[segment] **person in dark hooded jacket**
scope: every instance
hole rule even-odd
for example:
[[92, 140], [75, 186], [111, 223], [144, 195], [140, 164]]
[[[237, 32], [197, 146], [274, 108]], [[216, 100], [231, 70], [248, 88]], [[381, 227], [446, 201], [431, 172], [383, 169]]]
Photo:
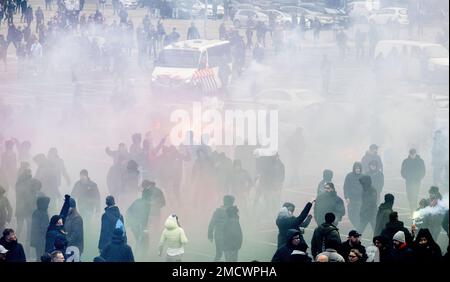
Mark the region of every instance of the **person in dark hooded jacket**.
[[389, 216], [389, 221], [385, 226], [385, 227], [381, 233], [381, 236], [385, 237], [387, 240], [391, 241], [394, 235], [399, 231], [403, 231], [405, 236], [405, 241], [408, 245], [412, 245], [413, 238], [410, 233], [408, 229], [404, 227], [404, 223], [403, 222], [398, 220], [398, 213], [396, 212], [392, 212]]
[[408, 157], [402, 162], [401, 171], [401, 176], [405, 179], [406, 187], [406, 191], [410, 207], [412, 211], [416, 209], [420, 190], [421, 182], [425, 175], [425, 166], [424, 162], [421, 158], [417, 153], [415, 149], [410, 149]]
[[421, 263], [439, 263], [442, 257], [442, 253], [439, 246], [434, 240], [429, 230], [425, 228], [426, 229], [420, 229], [417, 234], [416, 239], [414, 242], [412, 247], [415, 261]]
[[9, 251], [6, 254], [6, 262], [26, 262], [26, 258], [25, 253], [23, 247], [20, 243], [17, 242], [17, 238], [13, 229], [5, 229], [3, 232], [3, 237], [0, 238], [0, 244]]
[[152, 195], [149, 189], [144, 189], [142, 193], [142, 198], [135, 200], [126, 212], [126, 217], [128, 226], [130, 226], [134, 236], [136, 240], [136, 245], [139, 246], [139, 250], [146, 250], [148, 246], [147, 234], [148, 230], [148, 224], [149, 216], [151, 208], [151, 197]]
[[226, 209], [227, 218], [224, 224], [223, 242], [223, 246], [225, 257], [225, 262], [238, 262], [238, 253], [242, 245], [243, 237], [242, 230], [239, 221], [238, 208], [235, 206], [231, 206]]
[[332, 182], [333, 175], [333, 171], [328, 169], [325, 169], [323, 172], [323, 178], [319, 183], [317, 187], [317, 196], [325, 192], [325, 185]]
[[80, 180], [76, 182], [73, 188], [71, 195], [77, 202], [78, 209], [83, 217], [88, 220], [94, 217], [95, 215], [100, 214], [101, 210], [100, 194], [96, 183], [92, 181], [89, 177], [88, 170], [84, 169], [80, 171]]
[[36, 202], [37, 194], [41, 187], [41, 183], [37, 180], [32, 178], [32, 173], [30, 169], [26, 167], [20, 174], [17, 180], [16, 185], [16, 212], [15, 212], [17, 223], [17, 235], [21, 238], [22, 231], [24, 226], [28, 226], [27, 228], [28, 230], [31, 222], [31, 217], [33, 212], [33, 208]]
[[311, 253], [314, 258], [320, 253], [325, 252], [325, 242], [328, 240], [332, 240], [336, 241], [341, 244], [340, 234], [339, 233], [339, 229], [333, 224], [336, 219], [334, 213], [328, 213], [324, 215], [325, 222], [323, 223], [315, 229], [311, 241]]
[[208, 239], [212, 242], [214, 239], [216, 249], [216, 253], [214, 261], [220, 261], [224, 251], [224, 233], [225, 223], [228, 217], [226, 212], [227, 208], [232, 207], [235, 200], [234, 196], [226, 195], [223, 199], [223, 206], [216, 209], [209, 223], [208, 230]]
[[42, 186], [42, 192], [44, 193], [52, 199], [52, 206], [51, 210], [54, 210], [57, 204], [56, 200], [60, 198], [61, 194], [58, 188], [58, 174], [44, 154], [37, 154], [33, 159], [38, 167], [35, 173], [35, 178], [41, 182]]
[[112, 241], [113, 233], [116, 228], [119, 219], [123, 224], [125, 223], [123, 217], [120, 212], [119, 208], [115, 204], [115, 200], [113, 196], [108, 196], [106, 199], [106, 204], [107, 206], [101, 220], [101, 229], [98, 247], [100, 251], [104, 248]]
[[63, 206], [59, 215], [55, 215], [51, 217], [48, 228], [47, 227], [45, 246], [45, 252], [50, 253], [54, 251], [56, 245], [63, 246], [61, 250], [65, 254], [65, 247], [67, 247], [67, 241], [66, 234], [67, 234], [64, 230], [64, 224], [66, 220], [70, 207], [70, 196], [65, 194], [65, 198]]
[[45, 246], [46, 230], [49, 225], [49, 221], [48, 208], [50, 202], [50, 198], [45, 196], [37, 198], [36, 202], [37, 208], [32, 214], [31, 227], [30, 246], [35, 248], [36, 254], [38, 261], [41, 256], [45, 254]]
[[289, 229], [286, 233], [285, 241], [283, 245], [277, 249], [271, 261], [272, 262], [290, 262], [291, 260], [291, 256], [294, 250], [299, 250], [301, 243], [306, 244], [302, 239], [302, 237], [299, 230], [293, 229]]
[[367, 175], [363, 175], [360, 179], [360, 182], [363, 187], [362, 202], [360, 213], [360, 223], [359, 228], [360, 232], [364, 232], [366, 227], [369, 223], [374, 231], [375, 227], [375, 223], [377, 208], [377, 193], [372, 184], [371, 178]]
[[359, 179], [362, 175], [362, 166], [360, 162], [355, 162], [353, 166], [352, 172], [348, 173], [345, 179], [343, 188], [344, 192], [344, 197], [347, 203], [347, 208], [349, 220], [350, 220], [353, 226], [358, 226], [360, 223], [360, 219], [359, 214], [361, 209], [362, 199], [362, 195], [363, 191], [361, 183], [360, 184]]
[[72, 197], [70, 200], [70, 208], [64, 226], [64, 228], [67, 233], [66, 238], [67, 238], [68, 246], [73, 246], [77, 247], [81, 255], [84, 249], [84, 237], [83, 220], [79, 213], [78, 213], [76, 201]]
[[107, 262], [134, 262], [134, 256], [131, 247], [125, 242], [124, 235], [122, 229], [117, 228], [113, 230], [111, 242], [106, 245], [103, 249], [101, 253], [101, 257]]
[[392, 253], [391, 244], [390, 244], [388, 239], [382, 236], [375, 236], [373, 239], [373, 244], [378, 248], [379, 256], [379, 262], [383, 263], [392, 261]]
[[[279, 230], [278, 237], [278, 249], [286, 242], [287, 231], [291, 229], [295, 229], [299, 230], [307, 219], [313, 203], [308, 202], [298, 217], [293, 215], [295, 209], [295, 205], [291, 203], [284, 203], [280, 211], [276, 220], [276, 224]], [[310, 216], [308, 220], [312, 219]], [[303, 236], [302, 239], [303, 241]]]
[[381, 159], [379, 155], [378, 154], [378, 146], [375, 144], [371, 144], [373, 145], [370, 145], [369, 149], [362, 158], [361, 162], [363, 171], [361, 171], [365, 174], [369, 173], [370, 168], [370, 164], [371, 162], [375, 162], [377, 166], [377, 167], [382, 173], [383, 169], [383, 164]]
[[378, 162], [376, 161], [371, 161], [369, 164], [369, 169], [366, 174], [370, 176], [372, 181], [372, 184], [375, 189], [377, 193], [377, 203], [379, 203], [380, 196], [382, 192], [384, 185], [384, 175], [383, 173], [378, 166]]
[[324, 193], [320, 194], [317, 198], [314, 207], [314, 217], [316, 221], [317, 225], [320, 225], [326, 213], [333, 213], [337, 219], [333, 223], [336, 227], [342, 218], [345, 214], [345, 208], [343, 200], [338, 196], [335, 190], [334, 184], [330, 182], [330, 183], [325, 184], [324, 188]]
[[394, 199], [395, 201], [394, 195], [390, 194], [385, 194], [384, 199], [384, 203], [380, 204], [376, 217], [376, 222], [374, 232], [374, 237], [380, 235], [382, 231], [386, 225], [389, 221], [389, 216], [393, 211]]

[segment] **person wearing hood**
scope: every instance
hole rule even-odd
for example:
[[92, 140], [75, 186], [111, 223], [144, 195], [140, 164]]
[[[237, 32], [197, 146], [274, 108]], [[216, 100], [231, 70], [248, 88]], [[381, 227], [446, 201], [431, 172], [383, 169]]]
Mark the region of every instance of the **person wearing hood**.
[[78, 213], [76, 201], [72, 198], [70, 198], [70, 206], [68, 214], [64, 226], [64, 228], [67, 234], [66, 236], [68, 244], [68, 246], [73, 246], [78, 248], [80, 255], [83, 253], [84, 247], [84, 237], [83, 220], [79, 213]]
[[362, 166], [363, 173], [366, 174], [370, 171], [370, 164], [371, 162], [375, 162], [377, 167], [381, 173], [382, 171], [383, 173], [383, 164], [381, 159], [379, 155], [378, 154], [378, 149], [379, 147], [375, 144], [371, 144], [373, 145], [370, 145], [369, 149], [362, 158], [361, 162]]
[[226, 211], [228, 208], [233, 206], [235, 200], [234, 196], [227, 195], [223, 197], [223, 205], [215, 210], [211, 219], [209, 223], [208, 230], [208, 238], [211, 242], [214, 241], [216, 249], [216, 252], [214, 260], [216, 262], [221, 260], [224, 250], [224, 239], [225, 223], [228, 217]]
[[107, 262], [134, 262], [134, 256], [131, 248], [125, 241], [125, 237], [123, 232], [121, 228], [116, 228], [113, 232], [111, 242], [104, 247], [101, 252], [101, 257]]
[[311, 209], [312, 205], [315, 201], [307, 203], [302, 211], [298, 217], [294, 216], [295, 205], [291, 203], [284, 203], [277, 217], [276, 222], [279, 231], [278, 236], [278, 242], [277, 247], [279, 248], [286, 243], [286, 238], [288, 230], [295, 229], [299, 230], [299, 228], [303, 226], [307, 221], [308, 225], [312, 217], [308, 215]]
[[344, 257], [340, 254], [338, 252], [340, 245], [339, 241], [332, 239], [328, 239], [330, 240], [325, 241], [325, 251], [317, 255], [315, 261], [319, 261], [318, 260], [319, 257], [324, 256], [328, 257], [328, 262], [345, 262], [345, 261]]
[[352, 249], [356, 249], [363, 255], [362, 259], [364, 262], [367, 260], [367, 256], [365, 246], [362, 245], [360, 240], [361, 234], [355, 230], [351, 230], [348, 235], [348, 239], [344, 242], [341, 245], [338, 251], [341, 256], [348, 262], [349, 256], [349, 254]]
[[136, 246], [140, 246], [138, 250], [142, 251], [146, 251], [148, 247], [148, 225], [149, 215], [151, 208], [151, 199], [152, 195], [150, 189], [145, 189], [142, 191], [142, 195], [140, 199], [135, 200], [126, 212], [126, 217], [128, 226], [130, 226], [136, 241]]
[[363, 188], [362, 203], [360, 213], [360, 219], [359, 230], [363, 233], [368, 223], [369, 223], [374, 231], [375, 227], [375, 224], [377, 208], [377, 193], [372, 184], [371, 178], [367, 175], [363, 175], [359, 180]]
[[227, 217], [224, 224], [223, 241], [223, 248], [225, 256], [225, 262], [238, 262], [238, 253], [242, 245], [243, 237], [241, 226], [239, 220], [239, 209], [235, 206], [231, 206], [226, 209]]
[[33, 159], [38, 167], [35, 173], [34, 177], [41, 182], [42, 186], [42, 192], [53, 200], [51, 210], [56, 210], [57, 200], [61, 198], [61, 194], [58, 188], [58, 176], [56, 170], [52, 166], [47, 157], [43, 154], [37, 154]]
[[97, 184], [90, 179], [88, 171], [84, 169], [80, 171], [80, 180], [76, 182], [73, 188], [71, 195], [77, 202], [78, 209], [82, 216], [82, 217], [88, 220], [88, 221], [101, 212], [101, 204], [100, 195]]
[[392, 212], [389, 216], [389, 221], [385, 226], [385, 227], [381, 233], [381, 236], [385, 237], [388, 240], [392, 240], [393, 237], [397, 232], [402, 231], [406, 239], [405, 240], [408, 244], [412, 244], [413, 238], [411, 234], [408, 229], [404, 227], [404, 223], [403, 222], [398, 220], [398, 213], [396, 212]]
[[[101, 228], [99, 241], [98, 246], [100, 252], [111, 242], [113, 235], [114, 230], [120, 226], [124, 226], [125, 223], [123, 217], [120, 212], [119, 208], [115, 204], [115, 200], [113, 196], [107, 196], [106, 199], [106, 206], [105, 211], [101, 219]], [[125, 240], [126, 242], [126, 234], [124, 234]]]
[[[32, 173], [30, 169], [26, 167], [20, 174], [17, 180], [16, 185], [16, 210], [15, 214], [17, 222], [17, 234], [20, 238], [23, 228], [25, 225], [28, 233], [29, 233], [29, 229], [31, 223], [31, 219], [34, 207], [36, 202], [37, 194], [41, 189], [41, 183], [36, 179], [32, 178]], [[29, 167], [29, 164], [21, 163], [25, 166]], [[29, 234], [26, 236], [28, 240]]]
[[369, 169], [366, 174], [371, 177], [373, 187], [374, 187], [377, 193], [377, 203], [379, 203], [380, 196], [382, 192], [384, 185], [384, 176], [383, 172], [379, 169], [378, 164], [379, 163], [375, 161], [371, 161], [369, 164]]
[[26, 258], [24, 250], [22, 246], [22, 244], [18, 243], [16, 235], [13, 229], [7, 229], [3, 230], [3, 235], [0, 239], [0, 245], [1, 245], [8, 251], [6, 254], [6, 262], [26, 262]]
[[390, 244], [388, 239], [384, 237], [379, 235], [380, 236], [376, 236], [373, 238], [373, 242], [374, 246], [378, 248], [379, 262], [391, 262], [392, 260], [392, 253], [391, 244]]
[[385, 194], [384, 199], [384, 203], [379, 204], [378, 211], [376, 217], [376, 222], [374, 232], [374, 237], [380, 235], [382, 231], [386, 225], [389, 221], [389, 216], [393, 211], [393, 207], [395, 198], [394, 195], [390, 194]]
[[10, 202], [6, 196], [6, 191], [0, 184], [0, 230], [2, 230], [5, 228], [6, 224], [11, 222], [13, 211]]
[[403, 231], [397, 231], [392, 238], [393, 247], [392, 254], [392, 258], [393, 262], [398, 263], [404, 263], [413, 262], [414, 258], [414, 254], [412, 249], [409, 246], [406, 241], [405, 234]]
[[[286, 232], [285, 241], [277, 250], [273, 256], [271, 262], [290, 262], [292, 258], [291, 259], [292, 253], [296, 250], [300, 250], [301, 246], [301, 245], [306, 245], [306, 244], [303, 239], [299, 230], [295, 229], [288, 229]], [[304, 246], [303, 247], [304, 250]]]
[[417, 234], [416, 239], [413, 244], [412, 248], [414, 253], [414, 258], [416, 262], [423, 263], [439, 263], [442, 258], [442, 254], [441, 250], [439, 246], [435, 241], [429, 230], [425, 228], [426, 229], [420, 229]]
[[336, 227], [342, 218], [345, 214], [345, 208], [343, 200], [338, 196], [335, 190], [334, 184], [330, 182], [324, 185], [324, 193], [319, 194], [315, 202], [314, 208], [313, 213], [314, 211], [314, 217], [318, 226], [321, 224], [323, 219], [327, 213], [333, 213], [337, 219], [333, 223]]
[[69, 212], [70, 206], [70, 196], [65, 194], [65, 198], [63, 206], [59, 215], [55, 215], [51, 217], [48, 228], [47, 227], [45, 246], [45, 252], [52, 253], [57, 245], [60, 246], [60, 250], [64, 253], [67, 246], [67, 240], [66, 236], [67, 234], [64, 229], [64, 224], [66, 221], [67, 216]]
[[348, 173], [345, 179], [343, 188], [344, 192], [344, 197], [346, 201], [348, 214], [349, 219], [353, 226], [358, 226], [360, 223], [360, 219], [359, 214], [361, 209], [363, 189], [359, 179], [362, 175], [362, 164], [359, 162], [354, 162], [352, 172]]
[[148, 189], [151, 196], [150, 199], [150, 211], [149, 215], [150, 219], [150, 224], [152, 229], [159, 230], [161, 229], [161, 210], [166, 204], [164, 193], [157, 186], [156, 188], [156, 183], [148, 180], [144, 180], [141, 185], [144, 190]]
[[333, 178], [333, 171], [328, 169], [325, 169], [323, 172], [323, 178], [319, 183], [317, 187], [317, 196], [318, 196], [325, 192], [325, 186], [327, 183], [331, 183]]
[[324, 242], [331, 240], [335, 240], [341, 244], [340, 233], [339, 235], [339, 230], [333, 223], [336, 221], [334, 213], [327, 213], [324, 217], [326, 221], [315, 229], [311, 241], [311, 253], [314, 258], [320, 253], [325, 251], [325, 247]]
[[37, 209], [33, 212], [31, 221], [31, 225], [30, 232], [31, 230], [30, 241], [30, 246], [35, 248], [36, 257], [39, 261], [40, 256], [44, 255], [45, 253], [46, 230], [49, 225], [49, 220], [48, 209], [50, 201], [50, 197], [42, 196], [37, 198], [36, 203]]
[[425, 163], [417, 153], [415, 149], [410, 149], [408, 157], [402, 162], [401, 171], [401, 175], [405, 180], [407, 197], [409, 202], [410, 208], [413, 212], [416, 209], [421, 185], [421, 182], [425, 175]]
[[162, 233], [160, 238], [159, 247], [159, 256], [161, 256], [163, 251], [164, 246], [167, 245], [166, 256], [166, 262], [181, 262], [182, 257], [184, 253], [184, 247], [188, 242], [188, 240], [183, 229], [180, 225], [177, 215], [173, 214], [167, 218], [165, 224], [165, 228]]

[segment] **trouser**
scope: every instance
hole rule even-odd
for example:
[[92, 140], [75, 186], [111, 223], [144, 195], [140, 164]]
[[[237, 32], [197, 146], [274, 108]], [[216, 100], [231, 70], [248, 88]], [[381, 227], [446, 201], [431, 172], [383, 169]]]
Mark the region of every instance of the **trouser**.
[[367, 225], [370, 224], [372, 229], [372, 231], [376, 231], [375, 230], [376, 223], [375, 216], [371, 216], [373, 217], [361, 217], [360, 222], [360, 224], [358, 228], [358, 232], [362, 234], [364, 231]]
[[217, 238], [215, 238], [216, 255], [215, 256], [214, 261], [216, 262], [220, 261], [222, 257], [224, 252], [223, 247], [223, 243], [221, 239], [217, 240]]
[[421, 183], [421, 181], [406, 181], [406, 192], [411, 212], [412, 211], [416, 210], [418, 201], [419, 194]]
[[357, 201], [354, 199], [350, 199], [350, 202], [348, 206], [348, 216], [350, 221], [355, 228], [359, 226], [360, 224], [360, 215], [359, 215], [361, 207], [361, 202]]
[[228, 262], [237, 262], [238, 260], [238, 250], [232, 250], [230, 251], [225, 251], [225, 261]]

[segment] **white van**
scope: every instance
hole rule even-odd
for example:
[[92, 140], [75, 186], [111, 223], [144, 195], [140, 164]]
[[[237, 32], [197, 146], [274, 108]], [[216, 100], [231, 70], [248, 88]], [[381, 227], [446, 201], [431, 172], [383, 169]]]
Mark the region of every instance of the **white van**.
[[[449, 50], [440, 44], [419, 41], [399, 40], [383, 40], [378, 42], [374, 54], [374, 59], [381, 58], [385, 59], [393, 56], [398, 57], [393, 59], [399, 59], [409, 65], [403, 69], [407, 72], [406, 76], [415, 78], [421, 75], [421, 71], [426, 71], [429, 78], [442, 80], [445, 76], [448, 82], [449, 66]], [[419, 68], [425, 68], [422, 70]]]
[[226, 64], [232, 69], [231, 47], [229, 41], [215, 40], [188, 40], [172, 44], [164, 48], [160, 53], [152, 74], [152, 91], [158, 91], [171, 90], [190, 91], [206, 93], [211, 93], [216, 91], [222, 87], [222, 83], [218, 75], [220, 64]]

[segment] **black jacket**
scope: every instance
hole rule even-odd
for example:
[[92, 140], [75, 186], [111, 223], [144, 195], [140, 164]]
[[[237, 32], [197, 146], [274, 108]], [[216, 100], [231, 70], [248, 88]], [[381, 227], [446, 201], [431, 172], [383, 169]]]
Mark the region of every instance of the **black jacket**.
[[102, 215], [101, 224], [101, 229], [99, 242], [98, 247], [101, 251], [104, 248], [111, 242], [118, 218], [119, 219], [125, 224], [125, 223], [118, 207], [116, 206], [112, 206], [110, 207], [106, 207], [105, 210], [104, 214]]
[[402, 163], [401, 172], [401, 176], [408, 182], [416, 182], [420, 181], [424, 178], [425, 174], [425, 166], [424, 162], [420, 157], [418, 154], [414, 159], [407, 157]]
[[279, 230], [278, 239], [278, 248], [285, 244], [287, 237], [287, 231], [290, 229], [299, 229], [300, 227], [307, 217], [311, 209], [312, 205], [313, 204], [308, 202], [298, 217], [293, 216], [289, 216], [279, 215], [276, 220], [276, 224]]
[[[420, 229], [417, 234], [416, 239], [413, 245], [413, 249], [414, 257], [415, 261], [421, 263], [439, 263], [442, 258], [442, 253], [440, 248], [438, 244], [434, 240], [429, 230], [427, 229]], [[418, 240], [423, 237], [427, 238], [428, 243], [425, 245], [419, 245]]]
[[223, 241], [225, 223], [228, 217], [226, 213], [226, 208], [227, 207], [223, 206], [221, 207], [216, 209], [209, 223], [208, 228], [208, 239], [212, 240], [213, 238], [214, 240], [216, 245], [222, 246], [224, 239]]
[[0, 239], [0, 245], [1, 245], [7, 249], [8, 251], [6, 254], [6, 261], [9, 262], [26, 262], [26, 257], [22, 245], [16, 241], [8, 242], [7, 243], [4, 237], [3, 237], [1, 238]]
[[83, 182], [80, 180], [75, 183], [71, 196], [77, 201], [77, 206], [78, 210], [82, 212], [82, 214], [89, 213], [100, 213], [101, 209], [100, 194], [96, 183], [90, 180]]
[[68, 246], [75, 246], [79, 249], [80, 253], [82, 253], [84, 249], [84, 237], [83, 220], [78, 211], [74, 209], [71, 213], [67, 216], [66, 221], [64, 228], [67, 233], [66, 238], [67, 238]]
[[393, 211], [392, 207], [394, 203], [385, 203], [387, 202], [380, 204], [376, 217], [376, 224], [374, 232], [374, 237], [380, 235], [388, 222], [389, 222], [389, 216]]
[[345, 179], [343, 188], [344, 192], [344, 197], [345, 199], [349, 199], [352, 201], [360, 202], [362, 198], [362, 186], [360, 182], [359, 183], [359, 178], [364, 174], [360, 173], [360, 174], [355, 173], [355, 169], [359, 166], [362, 170], [361, 164], [355, 163], [353, 167], [353, 171], [352, 172], [347, 174]]
[[397, 249], [392, 249], [391, 258], [392, 258], [392, 262], [397, 263], [410, 263], [414, 262], [414, 254], [412, 249], [406, 244], [404, 244], [401, 248]]
[[315, 257], [320, 253], [321, 253], [325, 250], [324, 243], [328, 240], [332, 239], [340, 243], [341, 243], [341, 241], [339, 231], [337, 227], [332, 224], [324, 223], [323, 223], [315, 229], [311, 240], [311, 253], [313, 257]]
[[274, 255], [272, 259], [272, 262], [290, 262], [292, 258], [291, 257], [293, 251], [297, 249], [297, 247], [293, 245], [292, 244], [292, 238], [297, 235], [300, 235], [300, 231], [293, 229], [289, 229], [286, 233], [286, 239], [284, 244], [279, 248], [277, 250]]
[[345, 214], [345, 208], [343, 200], [339, 197], [335, 191], [331, 192], [324, 192], [319, 195], [316, 200], [314, 207], [314, 217], [318, 225], [324, 222], [326, 213], [333, 213], [336, 217], [335, 223], [339, 222]]
[[101, 256], [107, 262], [134, 262], [134, 258], [132, 250], [130, 246], [125, 243], [124, 237], [120, 236], [113, 236], [110, 243], [102, 249]]
[[[31, 228], [30, 245], [38, 249], [43, 248], [45, 245], [47, 228], [49, 224], [48, 208], [50, 200], [50, 198], [46, 197], [40, 197], [36, 199], [37, 205], [37, 209], [33, 212], [32, 217], [31, 224]], [[39, 256], [44, 254], [36, 254]]]
[[228, 217], [225, 222], [224, 226], [223, 239], [223, 243], [224, 251], [232, 251], [241, 249], [243, 238], [242, 230], [239, 221], [239, 217]]
[[375, 219], [376, 214], [377, 210], [377, 193], [375, 189], [373, 188], [372, 183], [370, 176], [367, 175], [363, 175], [360, 179], [361, 184], [363, 187], [362, 199], [362, 203], [360, 212], [360, 216], [361, 220], [367, 220], [371, 221], [371, 220]]
[[382, 192], [384, 185], [384, 173], [378, 170], [370, 170], [366, 173], [371, 177], [373, 187], [374, 187], [377, 192], [377, 196], [379, 197]]
[[392, 242], [393, 236], [399, 231], [403, 231], [405, 235], [405, 240], [408, 245], [412, 245], [412, 238], [411, 234], [408, 229], [404, 227], [404, 223], [401, 221], [394, 221], [392, 222], [388, 222], [385, 227], [381, 233], [381, 236], [385, 237], [389, 242]]

